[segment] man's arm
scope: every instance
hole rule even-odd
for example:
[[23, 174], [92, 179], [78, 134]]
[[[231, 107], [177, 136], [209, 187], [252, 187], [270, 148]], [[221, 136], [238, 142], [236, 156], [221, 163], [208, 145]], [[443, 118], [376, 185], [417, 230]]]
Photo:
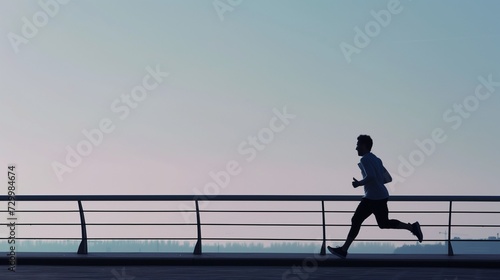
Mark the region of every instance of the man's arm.
[[373, 167], [370, 163], [367, 158], [361, 158], [361, 163], [365, 172], [365, 176], [362, 180], [354, 182], [353, 183], [353, 187], [356, 183], [357, 186], [354, 187], [360, 186], [363, 186], [370, 182], [374, 180], [375, 176], [375, 171]]
[[353, 186], [355, 188], [359, 187], [360, 185], [359, 186], [359, 181], [355, 178], [353, 177], [352, 187]]

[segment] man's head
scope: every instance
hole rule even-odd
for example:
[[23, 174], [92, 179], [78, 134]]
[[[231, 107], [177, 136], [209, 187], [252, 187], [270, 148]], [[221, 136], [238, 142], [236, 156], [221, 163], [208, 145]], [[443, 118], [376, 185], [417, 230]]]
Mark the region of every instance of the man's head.
[[373, 145], [373, 141], [369, 135], [359, 135], [357, 139], [357, 143], [356, 148], [357, 151], [359, 156], [363, 156], [371, 151]]

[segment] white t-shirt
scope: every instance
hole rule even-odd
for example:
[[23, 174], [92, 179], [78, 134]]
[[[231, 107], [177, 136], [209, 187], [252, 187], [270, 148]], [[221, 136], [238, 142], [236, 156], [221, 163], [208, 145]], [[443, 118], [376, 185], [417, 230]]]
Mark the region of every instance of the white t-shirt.
[[358, 166], [360, 167], [363, 178], [360, 182], [364, 183], [364, 188], [365, 194], [363, 197], [368, 199], [377, 200], [385, 199], [389, 197], [388, 191], [384, 184], [393, 180], [390, 175], [383, 165], [382, 161], [376, 156], [370, 152], [362, 156], [362, 157]]

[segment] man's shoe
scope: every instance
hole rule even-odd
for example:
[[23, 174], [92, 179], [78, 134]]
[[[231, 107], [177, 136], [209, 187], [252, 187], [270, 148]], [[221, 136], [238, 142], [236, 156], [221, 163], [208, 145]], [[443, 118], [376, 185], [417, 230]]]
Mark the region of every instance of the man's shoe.
[[416, 222], [412, 224], [412, 233], [417, 237], [419, 242], [421, 243], [423, 240], [423, 234], [421, 230], [421, 228], [419, 222]]
[[345, 251], [340, 247], [333, 248], [329, 246], [327, 247], [330, 252], [331, 253], [343, 259], [345, 259], [347, 255], [347, 252]]

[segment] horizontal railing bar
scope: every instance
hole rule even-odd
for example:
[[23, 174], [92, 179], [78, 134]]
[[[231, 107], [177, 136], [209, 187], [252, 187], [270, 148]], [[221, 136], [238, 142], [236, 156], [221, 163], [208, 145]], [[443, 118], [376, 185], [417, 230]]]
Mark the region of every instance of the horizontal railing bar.
[[[242, 241], [244, 240], [249, 241], [253, 240], [258, 241], [256, 240], [263, 241], [274, 241], [272, 240], [279, 241], [320, 241], [320, 239], [314, 239], [300, 238], [294, 239], [272, 238], [204, 238], [204, 240], [227, 240]], [[118, 240], [192, 240], [196, 240], [196, 238], [122, 238], [96, 237], [94, 238], [87, 238], [89, 241], [94, 240], [111, 240], [109, 241]], [[56, 237], [52, 238], [15, 238], [18, 240], [80, 240], [80, 238], [65, 238]], [[0, 240], [5, 239], [5, 240], [8, 238], [0, 238]]]
[[[322, 241], [322, 239], [312, 238], [221, 238], [214, 237], [210, 238], [204, 238], [204, 240], [236, 240], [253, 241], [251, 240], [268, 241], [276, 240], [285, 241], [302, 241], [300, 240], [309, 241]], [[357, 239], [354, 241], [361, 242], [369, 242], [373, 241], [382, 242], [388, 241], [399, 242], [418, 242], [414, 239]], [[499, 240], [477, 239], [472, 239], [468, 240], [464, 239], [451, 239], [451, 241], [461, 241], [459, 242], [466, 241], [473, 242], [477, 241], [484, 242], [491, 242], [493, 241], [500, 242]], [[426, 239], [426, 242], [446, 242], [448, 239]], [[326, 241], [344, 241], [346, 239], [338, 238], [336, 239], [326, 239]]]
[[[356, 239], [355, 241], [369, 242], [372, 241], [399, 241], [412, 242], [416, 242], [416, 240], [414, 239], [363, 239]], [[450, 242], [458, 241], [463, 242], [461, 241], [476, 242], [476, 241], [483, 242], [500, 242], [500, 240], [479, 239], [451, 239]], [[424, 241], [429, 242], [446, 242], [449, 240], [445, 239], [427, 239]], [[327, 239], [327, 240], [331, 241], [333, 240], [340, 241], [344, 241], [346, 240], [341, 238], [339, 239]]]
[[[392, 210], [389, 212], [394, 213], [423, 213], [421, 214], [429, 213], [433, 213], [438, 214], [440, 213], [447, 214], [450, 212], [446, 210], [438, 210], [432, 211], [434, 210]], [[483, 214], [489, 213], [496, 214], [500, 214], [500, 211], [452, 211], [452, 213], [469, 213], [476, 214], [474, 213]], [[325, 213], [352, 213], [355, 211], [351, 210], [347, 210], [343, 211], [325, 211]]]
[[[278, 224], [274, 223], [270, 224], [271, 223], [237, 223], [201, 223], [201, 225], [212, 226], [271, 226], [269, 227], [278, 226], [322, 226], [322, 224], [302, 224], [298, 223], [290, 224]], [[325, 226], [338, 227], [349, 227], [352, 225], [350, 224], [325, 224]], [[449, 226], [446, 224], [440, 225], [436, 225], [432, 224], [434, 225], [421, 225], [421, 227], [445, 227]], [[363, 224], [363, 227], [367, 226], [370, 227], [378, 227], [378, 225], [376, 224]], [[500, 227], [500, 225], [490, 225], [488, 226], [496, 227]], [[453, 227], [459, 226], [461, 225], [453, 225]], [[474, 227], [476, 225], [466, 225]]]
[[[322, 226], [322, 224], [304, 224], [296, 223], [292, 224], [260, 223], [201, 223], [201, 225], [214, 226], [268, 226], [272, 227], [273, 226]], [[483, 226], [492, 227], [500, 227], [500, 225], [452, 225], [452, 227], [479, 227]], [[447, 227], [449, 224], [424, 224], [426, 225], [421, 225], [421, 227]], [[350, 227], [352, 224], [325, 224], [326, 226], [337, 227], [339, 226], [344, 227]], [[363, 224], [363, 227], [367, 226], [370, 227], [378, 227], [378, 224]]]
[[[175, 238], [177, 237], [163, 238], [157, 238], [155, 237], [147, 238], [142, 237], [132, 238], [125, 237], [119, 238], [100, 237], [90, 238], [89, 236], [88, 240], [107, 240], [111, 241], [118, 240], [134, 240], [132, 241], [141, 240], [147, 241], [150, 240], [192, 240], [196, 240], [196, 237], [183, 237]], [[77, 237], [73, 238], [49, 237], [35, 238], [26, 237], [22, 238], [16, 238], [16, 240], [75, 240], [79, 241], [82, 239]], [[8, 240], [8, 238], [2, 237], [0, 240]]]
[[453, 214], [500, 214], [500, 211], [452, 211]]
[[[322, 226], [322, 224], [278, 224], [272, 223], [274, 224], [264, 223], [266, 224], [260, 223], [205, 223], [201, 223], [201, 225], [214, 226], [268, 226], [272, 227], [273, 226]], [[459, 224], [455, 225], [452, 225], [452, 227], [500, 227], [500, 225], [464, 225]], [[421, 225], [421, 227], [447, 227], [447, 224], [424, 224], [426, 225]], [[335, 226], [350, 227], [352, 224], [325, 224], [325, 226]], [[378, 227], [378, 224], [363, 224], [363, 227], [367, 226], [372, 227]], [[101, 225], [107, 225], [106, 223]], [[194, 225], [193, 223], [188, 225]], [[113, 223], [109, 225], [114, 225]]]
[[[448, 227], [448, 224], [422, 224], [419, 226], [424, 227]], [[349, 227], [352, 225], [350, 224], [325, 224], [328, 226], [332, 226], [332, 227], [336, 226]], [[452, 227], [480, 227], [477, 225], [457, 225], [453, 224]], [[368, 226], [373, 226], [378, 227], [378, 225], [376, 224], [363, 224], [363, 227]], [[500, 227], [500, 225], [485, 225], [483, 226]]]
[[[308, 210], [257, 210], [200, 210], [200, 212], [205, 213], [266, 213], [322, 213], [322, 211]], [[449, 211], [443, 210], [438, 210], [434, 211], [430, 210], [417, 210], [411, 211], [407, 210], [405, 211], [391, 210], [390, 213], [400, 213], [423, 214], [449, 214]], [[500, 211], [452, 211], [452, 213], [463, 214], [463, 213], [470, 214], [500, 214]], [[352, 214], [355, 210], [333, 210], [329, 211], [323, 211], [326, 213], [348, 213]]]
[[[286, 224], [252, 223], [243, 223], [245, 224], [237, 223], [201, 223], [201, 225], [206, 226], [247, 226], [282, 227], [319, 227], [323, 224]], [[195, 226], [195, 223], [87, 223], [86, 226]], [[16, 226], [79, 226], [79, 223], [16, 223]], [[460, 227], [485, 228], [500, 228], [500, 225], [478, 225], [459, 224], [451, 226], [454, 228]], [[325, 226], [330, 227], [350, 227], [352, 224], [325, 224]], [[440, 225], [431, 224], [433, 225], [425, 224], [420, 227], [446, 227], [449, 226], [444, 224]], [[363, 227], [378, 227], [378, 224], [367, 224]], [[0, 223], [0, 226], [8, 226], [10, 223]]]
[[[392, 210], [389, 212], [394, 213], [418, 213], [423, 214], [427, 213], [438, 214], [448, 214], [449, 212], [450, 211], [436, 210], [435, 211], [429, 210], [416, 210], [412, 211], [408, 210], [400, 210], [402, 211], [396, 210]], [[334, 210], [330, 211], [325, 211], [325, 213], [352, 213], [355, 211], [353, 210], [339, 210], [337, 211]]]
[[188, 212], [197, 212], [194, 210], [98, 210], [92, 209], [94, 210], [85, 210], [85, 212], [136, 212], [140, 213], [145, 212], [149, 212], [153, 213], [157, 212], [174, 213], [179, 212], [177, 213]]
[[[219, 240], [250, 241], [318, 241], [320, 242], [324, 240], [320, 238], [263, 238], [230, 238], [204, 237], [203, 240]], [[365, 242], [373, 241], [382, 242], [386, 241], [409, 242], [416, 242], [416, 239], [356, 239], [356, 241], [360, 241]], [[337, 239], [326, 239], [326, 241], [345, 241], [345, 239], [339, 238]], [[447, 240], [441, 239], [430, 239], [426, 241], [438, 242]]]
[[[322, 213], [322, 211], [310, 210], [253, 210], [200, 210], [200, 212], [213, 213], [211, 212], [218, 213], [255, 213]], [[447, 214], [450, 212], [448, 211], [437, 210], [435, 211], [425, 210], [417, 211], [419, 210], [411, 211], [392, 211], [391, 209], [391, 213], [433, 213], [440, 214], [438, 213]], [[355, 210], [332, 210], [330, 211], [323, 211], [326, 213], [353, 213]], [[499, 211], [495, 213], [500, 213]]]
[[322, 213], [322, 211], [312, 210], [233, 210], [200, 210], [200, 212], [211, 213], [232, 213], [230, 212], [239, 213]]
[[[293, 227], [322, 226], [322, 224], [308, 224], [298, 223], [290, 224], [286, 223], [282, 224], [270, 223], [201, 223], [201, 225], [210, 226], [266, 226], [271, 227], [280, 226]], [[113, 226], [117, 225], [124, 226], [144, 226], [148, 225], [153, 226], [193, 226], [197, 223], [86, 223], [86, 225], [91, 226]], [[16, 226], [79, 226], [79, 223], [16, 223]], [[490, 228], [500, 227], [500, 225], [482, 225], [460, 224], [455, 224], [451, 227], [492, 227]], [[325, 224], [325, 226], [330, 227], [350, 227], [352, 224]], [[449, 225], [441, 224], [425, 224], [420, 227], [446, 227]], [[364, 224], [363, 227], [378, 227], [378, 224]], [[5, 226], [9, 225], [9, 223], [0, 223], [1, 226]]]
[[459, 238], [461, 239], [452, 239], [449, 241], [454, 242], [456, 241], [461, 242], [465, 241], [470, 242], [477, 242], [475, 241], [482, 242], [500, 242], [500, 239], [465, 239]]
[[285, 226], [289, 227], [298, 226], [303, 226], [305, 227], [310, 226], [314, 226], [319, 227], [323, 225], [321, 224], [270, 224], [250, 223], [241, 223], [236, 224], [216, 223], [201, 223], [201, 225], [210, 226], [267, 226], [271, 227], [278, 226]]
[[[160, 225], [183, 226], [190, 226], [197, 225], [194, 223], [86, 223], [87, 226], [101, 226], [99, 225], [105, 226], [126, 225], [128, 226], [143, 225], [159, 226]], [[16, 223], [16, 226], [49, 226], [47, 225], [56, 226], [80, 226], [80, 223]], [[0, 223], [0, 225], [9, 225], [9, 223]]]
[[[165, 213], [172, 212], [180, 212], [178, 213], [187, 212], [196, 212], [193, 210], [188, 211], [182, 210], [85, 210], [85, 212], [100, 212], [98, 213], [105, 212], [134, 212], [141, 213], [146, 212], [144, 213], [165, 212]], [[71, 212], [79, 212], [79, 210], [17, 210], [16, 208], [16, 212], [27, 212], [27, 213], [31, 212], [40, 213], [38, 212], [49, 213], [54, 212], [58, 213]], [[11, 211], [5, 210], [1, 210], [0, 212], [9, 212]]]
[[[352, 195], [224, 195], [210, 196], [188, 195], [18, 195], [14, 198], [18, 201], [189, 201], [200, 200], [223, 201], [359, 201], [361, 197]], [[425, 196], [419, 195], [417, 196], [391, 196], [390, 201], [399, 201], [442, 202], [456, 201], [469, 202], [500, 202], [500, 196], [446, 196], [442, 195], [430, 196]], [[6, 195], [0, 195], [0, 200], [6, 201], [10, 200], [10, 196]]]
[[[37, 212], [35, 213], [42, 212], [48, 212], [46, 213], [54, 212], [58, 213], [71, 212], [80, 212], [77, 210], [24, 210], [16, 209], [16, 212]], [[4, 210], [0, 210], [0, 212], [10, 212], [12, 211]]]
[[[310, 210], [240, 210], [200, 210], [201, 213], [322, 213], [322, 211]], [[195, 210], [85, 210], [85, 212], [100, 213], [122, 213], [120, 212], [129, 213], [173, 213], [196, 212]], [[395, 213], [399, 214], [403, 213], [420, 214], [449, 214], [449, 211], [436, 210], [436, 211], [425, 210], [405, 211], [391, 210], [391, 213]], [[16, 210], [16, 212], [37, 213], [78, 213], [78, 210]], [[452, 211], [453, 214], [500, 214], [500, 211]], [[330, 211], [325, 211], [325, 213], [353, 213], [355, 210], [332, 210]], [[6, 213], [10, 211], [6, 210], [0, 210], [0, 213]]]
[[[310, 210], [200, 210], [201, 213], [322, 213], [322, 211]], [[146, 213], [154, 213], [158, 212], [165, 213], [170, 213], [197, 212], [194, 210], [187, 211], [181, 210], [164, 211], [160, 210], [85, 210], [85, 212], [94, 212], [103, 213], [114, 212], [118, 213], [122, 212], [131, 213], [129, 212]], [[16, 210], [16, 212], [37, 213], [53, 213], [80, 212], [76, 210]], [[391, 213], [431, 213], [440, 214], [438, 213], [448, 214], [448, 211], [430, 211], [424, 210], [422, 211], [391, 211]], [[339, 210], [337, 211], [325, 211], [325, 213], [353, 213], [355, 210]], [[472, 212], [475, 213], [487, 213], [485, 212]], [[0, 212], [8, 212], [10, 211], [4, 210]], [[452, 213], [458, 213], [457, 211]], [[500, 213], [500, 212], [493, 212], [496, 213]]]
[[[204, 240], [241, 240], [250, 241], [254, 240], [265, 241], [271, 241], [275, 240], [286, 241], [322, 241], [322, 239], [312, 238], [235, 238], [212, 237], [208, 238], [204, 238]], [[118, 240], [145, 240], [143, 241], [152, 240], [196, 240], [196, 237], [142, 237], [132, 238], [124, 237], [120, 238], [98, 237], [93, 238], [88, 238], [88, 240], [107, 240], [111, 241]], [[355, 242], [370, 242], [374, 241], [381, 242], [391, 241], [396, 242], [415, 242], [415, 239], [356, 239]], [[66, 238], [56, 237], [34, 238], [27, 237], [23, 238], [16, 238], [16, 240], [81, 240], [81, 238]], [[500, 242], [500, 240], [496, 239], [461, 239], [451, 239], [451, 242]], [[446, 242], [448, 239], [426, 239], [426, 242]], [[345, 241], [345, 239], [339, 238], [334, 239], [330, 238], [325, 241]], [[8, 240], [9, 238], [3, 236], [0, 240]]]
[[467, 225], [453, 224], [452, 226], [453, 228], [460, 227], [500, 227], [500, 225]]

